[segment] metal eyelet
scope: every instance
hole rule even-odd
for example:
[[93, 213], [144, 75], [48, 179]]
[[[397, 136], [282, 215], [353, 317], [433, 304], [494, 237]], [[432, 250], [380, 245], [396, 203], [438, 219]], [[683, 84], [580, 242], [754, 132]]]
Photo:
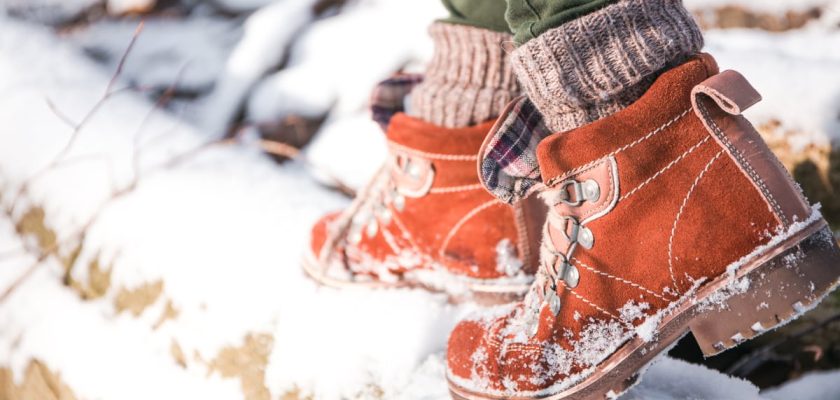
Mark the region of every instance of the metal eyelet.
[[436, 173], [434, 165], [431, 161], [402, 154], [395, 154], [392, 159], [393, 167], [391, 171], [391, 179], [396, 191], [404, 197], [413, 198], [419, 198], [425, 196], [430, 190], [434, 182]]
[[558, 316], [562, 308], [562, 303], [560, 299], [555, 290], [551, 290], [547, 298], [546, 302], [550, 309], [553, 315]]
[[410, 178], [417, 180], [422, 177], [422, 171], [420, 166], [415, 163], [411, 162], [411, 159], [408, 159], [405, 164], [405, 168], [404, 170]]
[[378, 230], [378, 223], [376, 219], [375, 218], [371, 218], [368, 222], [365, 231], [368, 238], [372, 238], [377, 234]]
[[580, 275], [578, 269], [574, 266], [564, 257], [563, 259], [558, 261], [553, 267], [554, 276], [563, 281], [569, 288], [574, 289], [579, 285]]
[[347, 237], [348, 242], [353, 245], [357, 245], [362, 242], [363, 237], [363, 233], [361, 228], [357, 225], [353, 225]]
[[[599, 200], [601, 192], [598, 182], [593, 179], [590, 179], [582, 183], [575, 180], [569, 180], [562, 183], [559, 188], [561, 195], [559, 201], [564, 204], [575, 207], [582, 205], [585, 202], [595, 203]], [[570, 200], [574, 194], [574, 200]]]
[[579, 285], [580, 275], [578, 269], [574, 266], [568, 263], [565, 270], [563, 274], [562, 279], [566, 284], [569, 288], [574, 289]]
[[[571, 244], [579, 244], [588, 250], [594, 246], [594, 240], [595, 242], [594, 233], [589, 228], [581, 224], [573, 217], [560, 217], [559, 219], [565, 222], [563, 227], [560, 231]], [[569, 228], [569, 224], [571, 224], [571, 233], [568, 232]]]
[[393, 215], [390, 209], [386, 207], [382, 207], [378, 210], [377, 215], [383, 225], [386, 226], [390, 225]]
[[586, 227], [581, 227], [578, 233], [577, 238], [577, 242], [582, 246], [587, 249], [591, 249], [594, 245], [594, 235], [590, 229]]
[[600, 187], [597, 181], [592, 179], [585, 181], [582, 185], [582, 193], [585, 200], [593, 203], [598, 201], [600, 197], [601, 193]]

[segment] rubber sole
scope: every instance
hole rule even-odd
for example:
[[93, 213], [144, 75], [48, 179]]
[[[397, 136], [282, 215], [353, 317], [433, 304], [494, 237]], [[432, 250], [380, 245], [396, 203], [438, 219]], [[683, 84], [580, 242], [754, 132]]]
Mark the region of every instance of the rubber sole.
[[521, 300], [525, 293], [530, 289], [531, 283], [515, 284], [491, 280], [473, 280], [463, 279], [448, 273], [437, 271], [431, 271], [427, 273], [445, 275], [445, 279], [455, 280], [454, 284], [463, 290], [451, 291], [408, 277], [393, 281], [382, 281], [374, 279], [354, 281], [331, 277], [324, 273], [314, 254], [310, 251], [303, 257], [302, 264], [304, 272], [313, 280], [322, 285], [338, 289], [352, 288], [383, 289], [422, 289], [434, 293], [447, 294], [450, 303], [456, 304], [470, 301], [482, 305], [496, 305], [512, 303]]
[[692, 332], [705, 356], [712, 356], [785, 324], [814, 307], [828, 294], [840, 285], [840, 250], [824, 220], [819, 220], [742, 264], [732, 276], [726, 274], [703, 286], [691, 297], [678, 304], [671, 313], [661, 318], [656, 328], [657, 336], [650, 343], [636, 335], [603, 362], [592, 375], [560, 393], [541, 397], [499, 397], [473, 392], [459, 386], [450, 380], [449, 387], [453, 398], [459, 400], [559, 400], [564, 399], [587, 400], [601, 400], [615, 398], [637, 383], [645, 367], [687, 333]]

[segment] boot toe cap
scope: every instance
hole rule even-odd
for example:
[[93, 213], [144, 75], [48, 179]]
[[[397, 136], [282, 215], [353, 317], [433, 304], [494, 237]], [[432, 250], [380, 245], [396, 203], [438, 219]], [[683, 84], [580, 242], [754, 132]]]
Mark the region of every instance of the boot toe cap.
[[324, 216], [313, 225], [310, 235], [310, 251], [316, 258], [321, 252], [323, 247], [326, 242], [330, 224], [336, 220], [340, 214], [339, 212], [334, 212]]

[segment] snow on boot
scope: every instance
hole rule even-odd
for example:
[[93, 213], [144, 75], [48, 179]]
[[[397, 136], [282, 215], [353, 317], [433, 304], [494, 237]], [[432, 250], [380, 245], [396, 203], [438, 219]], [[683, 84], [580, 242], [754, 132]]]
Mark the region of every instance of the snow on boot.
[[[783, 324], [815, 306], [839, 284], [840, 256], [836, 241], [816, 206], [812, 207], [760, 137], [741, 113], [761, 98], [742, 76], [733, 70], [719, 73], [713, 58], [701, 54], [664, 73], [638, 101], [614, 115], [567, 133], [547, 134], [536, 150], [543, 184], [540, 195], [551, 207], [543, 235], [541, 265], [533, 286], [523, 302], [484, 311], [460, 323], [450, 335], [448, 351], [448, 379], [453, 396], [460, 399], [612, 399], [633, 385], [646, 366], [688, 332], [692, 332], [705, 355], [709, 357]], [[495, 135], [515, 135], [527, 125], [527, 136], [545, 130], [544, 125], [516, 123], [532, 113], [534, 106], [524, 99], [502, 118]]]
[[537, 246], [546, 208], [538, 201], [511, 207], [485, 192], [477, 177], [477, 153], [494, 122], [466, 128], [453, 129], [440, 127], [401, 113], [392, 115], [374, 107], [375, 119], [385, 125], [389, 151], [388, 161], [368, 186], [344, 212], [323, 217], [312, 230], [310, 251], [304, 260], [305, 271], [315, 280], [329, 286], [418, 287], [447, 292], [456, 297], [479, 295], [478, 301], [507, 302], [520, 299], [530, 286], [539, 258]]

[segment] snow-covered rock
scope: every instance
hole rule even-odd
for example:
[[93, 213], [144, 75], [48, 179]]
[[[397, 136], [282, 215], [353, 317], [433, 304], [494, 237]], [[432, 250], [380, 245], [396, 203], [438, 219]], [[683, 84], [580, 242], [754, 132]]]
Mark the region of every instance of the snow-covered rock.
[[687, 363], [683, 361], [663, 357], [651, 365], [643, 377], [641, 383], [622, 396], [622, 400], [660, 400], [683, 399], [712, 400], [760, 400], [758, 388], [746, 381], [726, 376], [704, 367]]
[[102, 3], [102, 0], [0, 0], [0, 12], [5, 11], [13, 15], [22, 17], [31, 20], [50, 24], [54, 24], [69, 21], [79, 16], [92, 7]]
[[314, 16], [313, 6], [316, 0], [297, 0], [271, 4], [259, 10], [249, 17], [245, 23], [243, 37], [235, 47], [228, 60], [214, 90], [206, 100], [200, 112], [204, 115], [199, 125], [207, 132], [218, 135], [224, 133], [241, 107], [253, 85], [257, 82], [272, 68], [276, 68], [285, 56], [291, 41], [298, 32], [308, 25]]
[[[186, 19], [145, 19], [142, 29], [124, 67], [123, 79], [140, 87], [162, 91], [171, 87], [177, 90], [200, 94], [210, 91], [221, 73], [232, 49], [241, 36], [241, 30], [235, 20], [206, 16], [197, 16]], [[128, 18], [115, 20], [106, 19], [68, 32], [67, 37], [110, 70], [115, 69], [141, 20]]]
[[135, 13], [142, 13], [150, 11], [157, 4], [157, 0], [107, 0], [106, 6], [109, 13], [116, 15]]
[[762, 392], [762, 396], [769, 400], [786, 400], [790, 399], [805, 400], [814, 400], [833, 399], [840, 398], [840, 372], [836, 371], [827, 371], [808, 374], [777, 388], [772, 389]]

